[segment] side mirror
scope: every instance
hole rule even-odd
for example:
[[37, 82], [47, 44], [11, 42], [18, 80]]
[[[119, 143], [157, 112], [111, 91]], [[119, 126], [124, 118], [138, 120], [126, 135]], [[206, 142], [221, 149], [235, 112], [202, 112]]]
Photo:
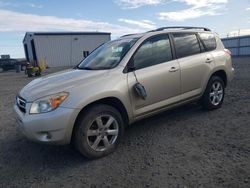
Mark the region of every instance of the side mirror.
[[144, 100], [146, 100], [147, 96], [147, 93], [145, 88], [141, 83], [137, 82], [134, 86], [135, 93]]

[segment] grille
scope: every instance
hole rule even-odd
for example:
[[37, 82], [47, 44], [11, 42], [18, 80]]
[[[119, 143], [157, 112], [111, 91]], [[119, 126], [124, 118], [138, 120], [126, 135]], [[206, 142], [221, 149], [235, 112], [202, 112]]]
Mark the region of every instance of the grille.
[[24, 99], [19, 96], [17, 96], [16, 99], [16, 103], [18, 107], [20, 110], [21, 111], [24, 113], [26, 113], [26, 103], [25, 99]]

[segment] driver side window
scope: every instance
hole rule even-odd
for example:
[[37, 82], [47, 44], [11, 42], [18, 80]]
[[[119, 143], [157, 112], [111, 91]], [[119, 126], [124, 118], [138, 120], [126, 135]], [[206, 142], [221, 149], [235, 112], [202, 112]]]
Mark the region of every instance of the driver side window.
[[143, 43], [139, 48], [135, 54], [133, 58], [134, 64], [134, 66], [136, 70], [155, 65], [169, 61], [173, 59], [172, 54], [170, 43], [170, 41], [168, 35], [159, 35], [161, 36], [157, 36], [150, 38], [143, 42]]

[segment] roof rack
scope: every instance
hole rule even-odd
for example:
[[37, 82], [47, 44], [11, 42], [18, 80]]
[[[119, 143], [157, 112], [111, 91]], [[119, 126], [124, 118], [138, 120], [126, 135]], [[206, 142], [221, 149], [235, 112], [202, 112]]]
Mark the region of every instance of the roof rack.
[[170, 27], [163, 27], [153, 30], [152, 30], [148, 32], [153, 32], [160, 31], [168, 29], [184, 29], [182, 30], [191, 29], [197, 29], [207, 31], [212, 31], [210, 29], [203, 27], [197, 27], [183, 26], [174, 26]]

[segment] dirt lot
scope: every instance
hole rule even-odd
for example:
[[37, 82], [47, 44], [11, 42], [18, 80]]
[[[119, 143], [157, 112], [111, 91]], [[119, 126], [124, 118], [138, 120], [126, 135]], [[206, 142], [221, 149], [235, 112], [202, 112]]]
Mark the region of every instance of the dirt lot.
[[209, 112], [203, 111], [197, 104], [191, 104], [156, 116], [139, 122], [128, 128], [121, 143], [116, 152], [102, 159], [91, 161], [86, 159], [69, 147], [46, 146], [30, 142], [18, 131], [18, 127], [15, 121], [12, 109], [16, 92], [33, 79], [27, 78], [22, 74], [18, 74], [14, 72], [0, 73], [0, 187], [108, 187], [223, 187], [231, 188], [243, 187], [250, 188], [250, 58], [247, 59], [237, 59], [233, 62], [236, 69], [236, 77], [227, 89], [223, 107], [218, 110]]

